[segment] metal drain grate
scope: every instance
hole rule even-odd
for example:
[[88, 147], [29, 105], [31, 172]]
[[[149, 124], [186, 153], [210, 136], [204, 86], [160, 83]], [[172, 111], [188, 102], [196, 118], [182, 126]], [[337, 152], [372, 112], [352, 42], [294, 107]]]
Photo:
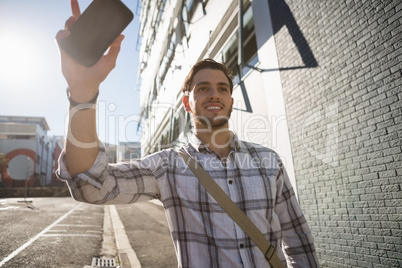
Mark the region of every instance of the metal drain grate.
[[92, 262], [91, 266], [94, 267], [104, 267], [115, 268], [116, 266], [115, 260], [113, 259], [102, 258], [98, 258], [94, 257], [92, 260]]

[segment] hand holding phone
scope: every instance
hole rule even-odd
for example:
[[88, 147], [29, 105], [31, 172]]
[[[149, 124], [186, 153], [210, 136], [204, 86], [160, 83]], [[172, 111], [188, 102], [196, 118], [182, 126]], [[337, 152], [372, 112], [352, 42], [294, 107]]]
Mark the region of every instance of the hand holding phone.
[[77, 20], [69, 29], [71, 33], [69, 37], [58, 40], [59, 46], [68, 54], [83, 65], [89, 67], [95, 64], [100, 59], [107, 49], [128, 25], [134, 17], [133, 13], [119, 0], [94, 0], [83, 13], [79, 16]]

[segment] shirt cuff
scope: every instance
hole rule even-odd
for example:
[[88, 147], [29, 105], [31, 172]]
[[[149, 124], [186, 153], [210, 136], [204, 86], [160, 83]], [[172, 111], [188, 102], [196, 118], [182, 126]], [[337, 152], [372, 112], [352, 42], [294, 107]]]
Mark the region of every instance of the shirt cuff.
[[88, 171], [78, 174], [72, 177], [68, 170], [66, 166], [66, 156], [65, 149], [62, 151], [58, 160], [59, 167], [56, 171], [56, 174], [59, 179], [68, 182], [76, 182], [79, 180], [83, 180], [88, 182], [94, 185], [99, 187], [99, 182], [94, 178], [101, 178], [102, 172], [106, 169], [108, 164], [108, 160], [106, 152], [104, 145], [101, 142], [99, 145], [99, 151], [97, 156], [94, 162]]

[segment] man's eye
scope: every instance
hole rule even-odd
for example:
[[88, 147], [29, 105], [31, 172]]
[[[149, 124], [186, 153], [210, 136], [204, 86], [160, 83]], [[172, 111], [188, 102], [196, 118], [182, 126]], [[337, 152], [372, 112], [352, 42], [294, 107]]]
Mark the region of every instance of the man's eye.
[[205, 87], [201, 87], [200, 86], [199, 91], [206, 91], [208, 89]]

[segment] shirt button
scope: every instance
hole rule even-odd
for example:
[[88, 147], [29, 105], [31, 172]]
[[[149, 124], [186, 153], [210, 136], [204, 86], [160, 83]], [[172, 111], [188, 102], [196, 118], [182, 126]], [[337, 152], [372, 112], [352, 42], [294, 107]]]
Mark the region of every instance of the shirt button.
[[242, 250], [244, 248], [244, 244], [240, 244], [239, 246]]
[[229, 180], [228, 183], [231, 184], [234, 182], [231, 180]]

